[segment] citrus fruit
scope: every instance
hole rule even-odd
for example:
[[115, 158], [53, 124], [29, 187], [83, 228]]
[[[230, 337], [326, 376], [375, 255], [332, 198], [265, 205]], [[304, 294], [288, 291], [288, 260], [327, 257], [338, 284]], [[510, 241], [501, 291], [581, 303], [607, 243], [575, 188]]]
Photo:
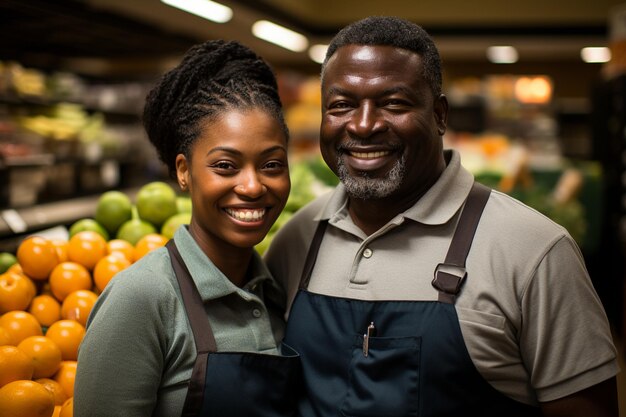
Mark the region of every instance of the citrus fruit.
[[119, 229], [116, 238], [126, 240], [134, 246], [140, 238], [150, 233], [156, 233], [156, 228], [151, 224], [145, 221], [138, 219], [133, 219], [124, 223]]
[[167, 219], [161, 228], [161, 234], [169, 239], [173, 238], [174, 234], [179, 227], [180, 226], [189, 224], [191, 220], [191, 212], [182, 212], [178, 213]]
[[86, 219], [81, 219], [72, 224], [69, 229], [69, 235], [70, 239], [79, 232], [84, 231], [92, 231], [97, 233], [101, 235], [105, 240], [109, 240], [109, 234], [107, 230], [100, 224], [96, 220], [89, 218], [84, 218]]
[[63, 319], [74, 320], [85, 326], [86, 326], [87, 319], [98, 297], [94, 292], [87, 290], [78, 290], [69, 294], [63, 301], [61, 309], [61, 315]]
[[48, 294], [42, 294], [33, 298], [28, 310], [38, 321], [43, 326], [47, 327], [61, 319], [61, 305], [57, 299]]
[[119, 253], [123, 254], [126, 259], [132, 262], [133, 258], [133, 253], [134, 249], [133, 245], [129, 242], [125, 240], [121, 239], [112, 239], [107, 242], [107, 248], [108, 254]]
[[73, 397], [71, 397], [66, 400], [62, 406], [58, 417], [73, 417]]
[[84, 336], [85, 332], [85, 327], [76, 321], [63, 319], [56, 322], [49, 327], [46, 333], [46, 337], [50, 338], [56, 343], [60, 350], [64, 361], [72, 360], [73, 361], [77, 360], [78, 348]]
[[59, 410], [60, 412], [60, 407], [68, 398], [60, 383], [50, 378], [40, 378], [35, 380], [35, 382], [42, 384], [47, 390], [53, 394], [55, 401], [55, 406], [59, 406]]
[[52, 417], [54, 410], [54, 396], [42, 385], [34, 381], [26, 380], [20, 380], [9, 383], [0, 389], [0, 416], [7, 417]]
[[192, 201], [190, 197], [188, 196], [178, 196], [176, 200], [177, 210], [180, 213], [187, 212], [191, 213], [192, 209]]
[[31, 379], [34, 371], [34, 366], [30, 358], [22, 351], [15, 346], [4, 345], [6, 346], [0, 346], [0, 387], [1, 387], [13, 381], [23, 379]]
[[124, 222], [131, 219], [132, 215], [132, 204], [130, 198], [125, 194], [119, 191], [109, 191], [102, 194], [98, 200], [95, 213], [95, 220], [105, 228], [110, 234], [114, 234]]
[[137, 243], [134, 248], [133, 260], [136, 261], [143, 257], [147, 253], [155, 249], [163, 246], [167, 243], [169, 239], [162, 235], [156, 233], [152, 233], [146, 235], [140, 239]]
[[4, 273], [5, 272], [13, 265], [17, 263], [17, 258], [12, 253], [6, 252], [1, 252], [0, 255], [0, 274]]
[[30, 313], [23, 311], [10, 311], [0, 316], [0, 327], [2, 327], [10, 334], [11, 345], [17, 346], [21, 341], [30, 336], [39, 336], [43, 334], [41, 326], [35, 317]]
[[142, 186], [139, 190], [136, 197], [136, 205], [138, 214], [140, 218], [151, 223], [156, 227], [160, 227], [167, 219], [178, 212], [176, 201], [177, 196], [173, 188], [165, 182], [155, 181]]
[[68, 259], [71, 261], [76, 262], [86, 267], [87, 269], [92, 270], [98, 261], [107, 254], [107, 249], [106, 240], [99, 234], [93, 231], [80, 231], [70, 238], [68, 248]]
[[61, 363], [60, 369], [57, 372], [52, 379], [53, 379], [59, 383], [68, 397], [69, 398], [73, 397], [74, 393], [74, 385], [76, 373], [77, 365], [77, 361], [73, 360], [66, 360]]
[[11, 344], [11, 337], [7, 330], [2, 327], [0, 327], [0, 346], [9, 345]]
[[67, 240], [57, 239], [52, 239], [51, 241], [52, 243], [55, 247], [58, 256], [59, 262], [64, 262], [68, 260], [68, 242]]
[[105, 257], [100, 260], [94, 269], [93, 277], [96, 288], [101, 292], [102, 292], [113, 276], [122, 270], [130, 266], [131, 262], [123, 256], [119, 256], [117, 253], [113, 253]]
[[32, 236], [25, 239], [19, 244], [17, 252], [17, 259], [24, 273], [29, 277], [38, 280], [43, 280], [47, 279], [51, 271], [59, 262], [57, 253], [55, 248], [50, 240], [39, 236]]
[[16, 310], [25, 310], [29, 305], [34, 295], [34, 286], [31, 285], [29, 278], [19, 274], [11, 272], [6, 272], [0, 275], [0, 314], [3, 314], [9, 311]]
[[61, 352], [59, 348], [53, 340], [45, 336], [30, 336], [20, 342], [17, 347], [29, 357], [34, 367], [32, 378], [41, 378], [53, 376], [59, 369], [62, 359]]
[[72, 292], [78, 290], [88, 290], [92, 288], [93, 283], [89, 272], [86, 267], [79, 263], [75, 262], [64, 262], [57, 265], [50, 275], [49, 281], [50, 285], [50, 289], [55, 298], [61, 302]]

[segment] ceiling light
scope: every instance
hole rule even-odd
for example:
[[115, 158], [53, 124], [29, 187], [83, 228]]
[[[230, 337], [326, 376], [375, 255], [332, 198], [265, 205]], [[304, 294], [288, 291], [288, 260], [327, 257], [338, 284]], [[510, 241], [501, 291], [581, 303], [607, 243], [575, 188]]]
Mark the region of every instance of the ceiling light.
[[607, 62], [611, 60], [611, 52], [609, 48], [605, 47], [586, 47], [581, 49], [581, 57], [585, 63], [603, 63]]
[[187, 12], [221, 24], [227, 22], [232, 19], [233, 13], [232, 9], [219, 3], [209, 0], [161, 0], [163, 3]]
[[510, 46], [492, 46], [487, 48], [486, 55], [490, 62], [500, 64], [505, 64], [514, 63], [518, 61], [518, 52], [514, 47]]
[[303, 52], [308, 46], [308, 41], [306, 37], [301, 34], [271, 22], [266, 20], [261, 20], [254, 23], [252, 27], [252, 32], [256, 37], [275, 44], [289, 50], [296, 52]]
[[310, 47], [308, 52], [309, 56], [313, 61], [317, 63], [322, 64], [325, 58], [328, 47], [328, 45], [317, 44]]

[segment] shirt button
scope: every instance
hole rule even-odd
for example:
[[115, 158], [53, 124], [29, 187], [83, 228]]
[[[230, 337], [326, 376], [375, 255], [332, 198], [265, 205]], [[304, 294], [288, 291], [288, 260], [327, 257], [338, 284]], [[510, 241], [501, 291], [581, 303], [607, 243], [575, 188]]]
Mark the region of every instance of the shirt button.
[[366, 258], [370, 258], [372, 256], [373, 252], [371, 249], [367, 248], [363, 251], [363, 256]]
[[254, 309], [253, 308], [252, 313], [255, 318], [260, 318], [262, 314], [262, 312], [258, 309]]

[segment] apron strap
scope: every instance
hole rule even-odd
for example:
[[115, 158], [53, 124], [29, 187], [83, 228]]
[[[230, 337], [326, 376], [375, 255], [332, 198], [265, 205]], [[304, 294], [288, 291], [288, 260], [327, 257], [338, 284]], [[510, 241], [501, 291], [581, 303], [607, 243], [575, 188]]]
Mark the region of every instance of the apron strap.
[[197, 352], [197, 356], [189, 383], [188, 392], [184, 404], [182, 417], [198, 415], [202, 406], [203, 400], [208, 354], [217, 351], [215, 339], [199, 292], [172, 238], [167, 242], [166, 247], [169, 252], [172, 266], [180, 288], [186, 313], [192, 329]]
[[475, 182], [465, 203], [444, 262], [440, 264], [436, 267], [432, 284], [439, 292], [439, 301], [447, 303], [454, 304], [456, 296], [460, 291], [462, 285], [467, 275], [465, 267], [466, 262], [476, 230], [484, 208], [490, 196], [491, 189], [479, 183]]
[[327, 220], [323, 220], [319, 222], [315, 233], [309, 250], [305, 262], [301, 276], [299, 288], [303, 290], [307, 289], [311, 277], [312, 271], [316, 262], [317, 257], [319, 250], [328, 222]]

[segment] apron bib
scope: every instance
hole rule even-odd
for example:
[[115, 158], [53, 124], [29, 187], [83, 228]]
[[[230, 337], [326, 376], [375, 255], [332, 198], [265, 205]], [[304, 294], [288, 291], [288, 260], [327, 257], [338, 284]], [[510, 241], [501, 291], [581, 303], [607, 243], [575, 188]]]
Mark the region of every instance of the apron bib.
[[172, 239], [166, 245], [170, 255], [173, 268], [181, 290], [185, 307], [194, 337], [197, 353], [182, 414], [183, 417], [282, 417], [295, 415], [301, 380], [300, 356], [286, 344], [281, 345], [281, 355], [272, 355], [250, 352], [218, 352], [215, 340], [199, 293]]
[[301, 354], [306, 394], [299, 403], [299, 415], [323, 417], [338, 416], [358, 417], [451, 416], [471, 415], [507, 417], [540, 415], [540, 409], [514, 401], [489, 385], [475, 368], [464, 343], [454, 304], [455, 298], [467, 276], [465, 262], [477, 225], [491, 190], [475, 182], [464, 208], [444, 263], [438, 265], [432, 285], [439, 291], [439, 301], [366, 301], [315, 294], [306, 291], [327, 222], [321, 222], [311, 245], [301, 279], [300, 289], [294, 301], [287, 325], [285, 341]]

